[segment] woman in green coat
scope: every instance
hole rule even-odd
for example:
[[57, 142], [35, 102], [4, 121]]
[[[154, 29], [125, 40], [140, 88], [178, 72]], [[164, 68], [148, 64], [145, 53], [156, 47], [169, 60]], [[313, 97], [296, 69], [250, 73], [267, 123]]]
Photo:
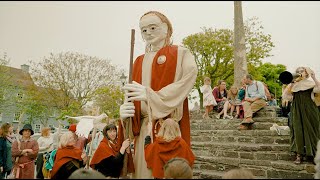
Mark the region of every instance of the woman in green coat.
[[[291, 110], [292, 123], [290, 128], [291, 136], [291, 151], [296, 153], [296, 158], [295, 163], [299, 165], [302, 161], [302, 157], [304, 156], [313, 160], [315, 156], [317, 149], [317, 143], [320, 138], [320, 114], [318, 106], [319, 106], [319, 99], [315, 98], [315, 94], [320, 92], [320, 82], [316, 79], [315, 74], [310, 68], [304, 67], [300, 67], [296, 69], [296, 73], [302, 74], [299, 78], [294, 80], [294, 82], [288, 85], [284, 93], [284, 97], [292, 101]], [[308, 79], [311, 75], [313, 81]]]

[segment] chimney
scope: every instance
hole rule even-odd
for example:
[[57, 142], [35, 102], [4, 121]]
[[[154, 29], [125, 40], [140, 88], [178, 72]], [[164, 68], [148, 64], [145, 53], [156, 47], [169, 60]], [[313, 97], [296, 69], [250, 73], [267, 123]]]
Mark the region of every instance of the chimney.
[[29, 73], [29, 65], [24, 64], [22, 65], [21, 66], [21, 70], [26, 73]]

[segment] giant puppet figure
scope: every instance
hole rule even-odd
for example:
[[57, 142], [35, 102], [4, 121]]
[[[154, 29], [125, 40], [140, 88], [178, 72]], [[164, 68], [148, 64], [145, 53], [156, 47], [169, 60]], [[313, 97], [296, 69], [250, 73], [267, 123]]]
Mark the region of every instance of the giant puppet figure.
[[135, 153], [134, 157], [135, 171], [134, 178], [152, 178], [152, 173], [147, 167], [144, 155], [144, 141], [146, 136], [152, 134], [153, 139], [164, 120], [169, 117], [176, 120], [179, 124], [181, 131], [181, 136], [190, 147], [190, 126], [188, 106], [188, 102], [187, 98], [194, 85], [197, 75], [197, 67], [193, 56], [188, 49], [171, 44], [172, 26], [167, 17], [160, 13], [155, 11], [151, 11], [144, 14], [140, 19], [139, 25], [141, 31], [142, 37], [146, 43], [146, 48], [145, 53], [136, 59], [133, 66], [132, 84], [126, 84], [123, 90], [127, 90], [125, 103], [120, 106], [120, 116], [124, 121], [132, 117], [132, 131], [135, 138]]

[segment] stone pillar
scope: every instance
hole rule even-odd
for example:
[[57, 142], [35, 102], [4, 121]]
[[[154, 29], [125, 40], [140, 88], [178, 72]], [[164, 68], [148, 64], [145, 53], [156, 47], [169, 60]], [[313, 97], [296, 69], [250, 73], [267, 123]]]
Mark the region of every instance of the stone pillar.
[[246, 56], [245, 41], [245, 37], [243, 21], [242, 10], [242, 5], [241, 1], [234, 1], [234, 84], [237, 88], [241, 86], [241, 79], [242, 79], [244, 75], [248, 73], [247, 66]]

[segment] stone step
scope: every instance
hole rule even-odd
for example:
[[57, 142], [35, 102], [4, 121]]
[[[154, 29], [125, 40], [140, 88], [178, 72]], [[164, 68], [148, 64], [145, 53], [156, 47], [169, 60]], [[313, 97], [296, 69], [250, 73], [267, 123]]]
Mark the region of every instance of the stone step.
[[[255, 113], [255, 117], [277, 117], [277, 112], [279, 108], [277, 107], [269, 106], [267, 106], [263, 108], [262, 109]], [[203, 113], [204, 115], [204, 111], [202, 108], [201, 110], [193, 112], [190, 113], [190, 114], [191, 119], [195, 119], [199, 118], [198, 119], [202, 118]], [[213, 118], [213, 115], [217, 114], [217, 112], [213, 111], [209, 113], [210, 118], [212, 116]]]
[[[244, 119], [219, 119], [215, 118], [207, 119], [197, 118], [195, 119], [191, 119], [190, 123], [205, 124], [226, 124], [235, 123], [239, 123]], [[286, 123], [288, 122], [288, 118], [280, 117], [255, 117], [252, 119], [256, 122], [265, 122], [274, 123], [278, 123], [283, 124], [281, 123]]]
[[[229, 122], [221, 123], [215, 123], [217, 124], [211, 123], [191, 123], [191, 130], [237, 130], [240, 124], [240, 121], [236, 122], [228, 123]], [[264, 130], [270, 130], [270, 127], [272, 127], [274, 123], [266, 122], [255, 122], [253, 125], [253, 129]], [[285, 123], [276, 123], [280, 126], [283, 126], [287, 124]]]
[[294, 161], [284, 161], [258, 160], [260, 161], [254, 160], [249, 160], [232, 158], [220, 157], [213, 157], [199, 156], [196, 160], [194, 167], [195, 170], [201, 170], [200, 175], [197, 177], [202, 177], [201, 173], [204, 171], [212, 172], [214, 174], [217, 172], [226, 172], [229, 170], [236, 168], [243, 168], [251, 171], [255, 176], [269, 178], [297, 178], [302, 179], [300, 178], [312, 179], [315, 171], [314, 169], [314, 165], [310, 163], [306, 163], [297, 165], [292, 162]]
[[193, 179], [222, 179], [222, 177], [224, 174], [224, 172], [215, 171], [201, 170], [197, 170], [195, 169], [193, 170], [194, 174], [198, 175], [196, 176], [197, 177]]
[[290, 152], [290, 145], [288, 144], [261, 144], [245, 143], [225, 142], [209, 142], [211, 143], [203, 142], [196, 142], [192, 141], [191, 144], [192, 149], [198, 150], [209, 151], [223, 150], [234, 151], [246, 151], [250, 152], [255, 151], [263, 151], [286, 152]]
[[280, 160], [292, 161], [295, 159], [295, 155], [290, 152], [269, 151], [265, 152], [261, 151], [254, 152], [242, 151], [222, 150], [218, 149], [213, 149], [205, 150], [197, 149], [193, 148], [192, 150], [196, 157], [204, 156], [217, 157], [236, 158], [246, 160], [251, 160], [259, 165], [260, 161], [267, 160], [275, 160], [273, 161]]
[[[193, 179], [222, 179], [223, 175], [227, 172], [216, 171], [212, 170], [203, 170], [193, 169], [193, 173], [194, 173]], [[261, 176], [255, 176], [254, 179], [265, 179], [265, 177]]]
[[191, 137], [191, 141], [200, 142], [208, 142], [206, 143], [215, 142], [237, 142], [235, 143], [241, 142], [252, 143], [259, 144], [257, 143], [268, 144], [289, 144], [290, 142], [290, 136], [254, 136], [256, 137], [248, 136], [231, 136], [233, 135], [228, 136], [224, 136], [214, 135], [216, 136], [208, 135], [203, 135], [195, 136], [197, 135], [192, 135]]
[[248, 130], [244, 131], [234, 130], [191, 130], [191, 136], [213, 136], [217, 137], [230, 136], [237, 136], [241, 137], [245, 136], [256, 137], [289, 137], [290, 134], [289, 133], [285, 134], [279, 134], [275, 131], [269, 130]]

